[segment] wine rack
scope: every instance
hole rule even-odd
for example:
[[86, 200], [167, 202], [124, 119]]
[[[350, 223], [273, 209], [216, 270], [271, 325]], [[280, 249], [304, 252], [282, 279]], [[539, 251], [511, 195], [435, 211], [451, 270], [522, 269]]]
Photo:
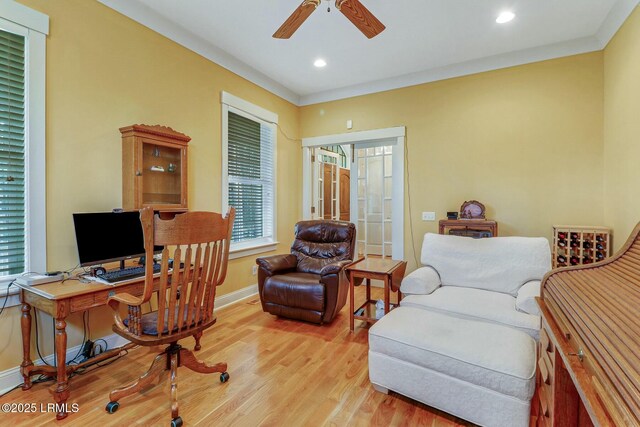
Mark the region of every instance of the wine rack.
[[594, 226], [567, 226], [555, 225], [553, 231], [552, 266], [556, 268], [574, 265], [584, 265], [601, 261], [610, 256], [611, 240], [611, 229], [606, 227]]

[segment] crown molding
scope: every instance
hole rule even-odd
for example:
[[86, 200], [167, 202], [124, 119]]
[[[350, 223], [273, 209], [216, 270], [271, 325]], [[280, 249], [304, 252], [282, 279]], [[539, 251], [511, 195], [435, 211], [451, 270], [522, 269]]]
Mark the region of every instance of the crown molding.
[[299, 105], [303, 106], [381, 92], [432, 82], [500, 69], [536, 62], [557, 58], [601, 50], [601, 43], [597, 38], [592, 36], [560, 43], [497, 55], [431, 69], [386, 79], [378, 80], [309, 95], [301, 96]]
[[600, 41], [602, 50], [606, 47], [610, 41], [634, 10], [640, 2], [640, 0], [619, 0], [613, 7], [608, 15], [595, 35], [596, 38]]
[[151, 9], [139, 3], [128, 0], [97, 0], [102, 4], [114, 10], [192, 51], [280, 97], [296, 105], [299, 105], [299, 95], [252, 67], [234, 57], [228, 53], [170, 21]]
[[479, 73], [568, 56], [602, 50], [637, 6], [640, 0], [618, 0], [596, 33], [591, 36], [559, 43], [512, 52], [439, 67], [418, 72], [310, 94], [300, 95], [226, 52], [201, 38], [178, 26], [149, 8], [139, 3], [126, 0], [97, 0], [103, 4], [210, 60], [236, 74], [298, 106], [303, 106], [349, 98]]

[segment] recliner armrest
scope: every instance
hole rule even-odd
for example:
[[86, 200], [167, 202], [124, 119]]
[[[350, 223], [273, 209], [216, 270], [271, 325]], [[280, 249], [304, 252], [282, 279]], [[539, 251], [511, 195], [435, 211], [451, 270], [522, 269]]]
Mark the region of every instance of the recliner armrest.
[[352, 260], [341, 260], [343, 261], [339, 261], [329, 264], [325, 265], [321, 270], [319, 275], [324, 276], [332, 274], [336, 274], [338, 273], [344, 268], [348, 265], [352, 263]]
[[291, 270], [294, 270], [297, 266], [297, 257], [292, 254], [282, 254], [280, 255], [275, 255], [266, 257], [256, 258], [256, 264], [262, 269], [270, 276], [279, 273]]
[[441, 281], [438, 273], [433, 267], [428, 266], [417, 269], [402, 279], [400, 290], [403, 294], [421, 294], [423, 295], [430, 294], [436, 289], [441, 286]]

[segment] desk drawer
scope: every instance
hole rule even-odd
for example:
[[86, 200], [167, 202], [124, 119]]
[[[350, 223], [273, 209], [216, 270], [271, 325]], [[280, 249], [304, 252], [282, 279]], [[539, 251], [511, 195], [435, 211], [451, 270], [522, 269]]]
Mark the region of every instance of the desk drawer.
[[94, 306], [96, 301], [95, 298], [95, 294], [88, 294], [84, 295], [79, 295], [72, 298], [70, 302], [70, 308], [71, 312], [81, 311], [85, 310]]

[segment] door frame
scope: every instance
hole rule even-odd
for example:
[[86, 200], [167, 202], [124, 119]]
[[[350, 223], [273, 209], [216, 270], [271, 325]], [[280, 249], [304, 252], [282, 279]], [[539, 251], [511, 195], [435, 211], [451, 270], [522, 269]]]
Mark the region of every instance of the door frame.
[[[393, 191], [392, 234], [392, 259], [404, 259], [404, 186], [405, 164], [405, 143], [406, 127], [398, 127], [352, 132], [320, 136], [302, 139], [302, 171], [303, 175], [302, 214], [303, 219], [311, 219], [312, 179], [313, 170], [311, 160], [311, 149], [320, 146], [355, 144], [392, 145]], [[357, 218], [357, 211], [351, 209], [352, 223], [355, 215]]]

